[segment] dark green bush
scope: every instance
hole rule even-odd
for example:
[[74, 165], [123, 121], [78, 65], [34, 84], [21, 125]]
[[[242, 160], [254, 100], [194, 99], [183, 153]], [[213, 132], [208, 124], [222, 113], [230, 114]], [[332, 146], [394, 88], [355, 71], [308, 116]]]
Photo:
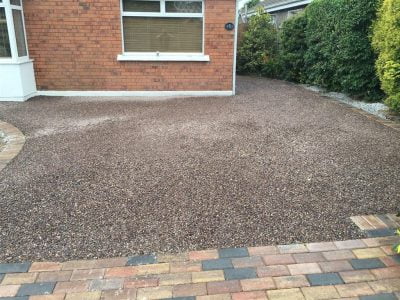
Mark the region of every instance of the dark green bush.
[[282, 28], [280, 36], [281, 43], [280, 56], [282, 78], [290, 81], [299, 82], [306, 82], [306, 73], [304, 59], [307, 49], [306, 38], [306, 34], [305, 30], [307, 25], [307, 19], [304, 13], [299, 15], [284, 22]]
[[[385, 102], [392, 110], [400, 113], [400, 0], [384, 0], [378, 14], [378, 19], [374, 25], [373, 45], [379, 55], [376, 65], [379, 77], [382, 83], [382, 88], [388, 96]], [[398, 248], [400, 252], [400, 246]]]
[[271, 76], [274, 71], [278, 54], [277, 32], [274, 26], [271, 22], [271, 18], [269, 14], [264, 14], [260, 11], [255, 15], [250, 18], [247, 30], [244, 35], [243, 40], [238, 50], [237, 71], [243, 74], [256, 74], [268, 76]]
[[376, 56], [372, 48], [370, 39], [372, 22], [376, 17], [377, 8], [380, 0], [315, 0], [306, 9], [307, 24], [306, 29], [307, 50], [305, 56], [305, 61], [307, 72], [307, 81], [321, 86], [331, 90], [344, 92], [363, 99], [376, 100], [381, 99], [383, 95], [375, 71], [375, 64]]

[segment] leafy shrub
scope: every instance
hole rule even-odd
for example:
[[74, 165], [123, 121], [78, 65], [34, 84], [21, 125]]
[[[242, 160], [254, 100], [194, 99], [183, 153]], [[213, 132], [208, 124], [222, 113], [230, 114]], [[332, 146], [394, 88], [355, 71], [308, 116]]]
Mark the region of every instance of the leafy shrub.
[[400, 112], [400, 0], [384, 0], [382, 5], [378, 13], [378, 19], [374, 25], [373, 40], [373, 46], [379, 55], [376, 64], [377, 71], [382, 84], [382, 88], [388, 96], [386, 100], [387, 105], [394, 111]]
[[308, 82], [319, 85], [331, 90], [344, 92], [356, 97], [373, 100], [381, 99], [383, 95], [375, 71], [375, 64], [376, 56], [371, 45], [370, 38], [372, 22], [375, 18], [378, 5], [380, 0], [315, 0], [306, 8], [306, 16], [307, 20], [306, 33], [307, 50], [305, 56], [305, 62]]
[[247, 30], [244, 35], [243, 40], [238, 50], [237, 69], [239, 73], [250, 74], [257, 74], [272, 75], [276, 66], [275, 60], [277, 59], [278, 50], [277, 39], [277, 32], [271, 21], [272, 20], [269, 14], [264, 14], [261, 8], [254, 17], [253, 15], [250, 19]]
[[296, 82], [305, 82], [306, 77], [306, 73], [304, 59], [306, 51], [307, 51], [306, 34], [307, 19], [304, 13], [299, 15], [284, 22], [281, 30], [280, 39], [280, 55], [282, 78], [288, 80]]

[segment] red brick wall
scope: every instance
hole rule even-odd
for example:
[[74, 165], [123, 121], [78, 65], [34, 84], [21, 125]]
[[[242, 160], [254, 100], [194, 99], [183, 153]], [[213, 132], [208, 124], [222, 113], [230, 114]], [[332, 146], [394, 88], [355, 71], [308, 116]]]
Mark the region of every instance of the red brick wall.
[[34, 59], [35, 72], [38, 90], [130, 90], [134, 91], [191, 90], [195, 91], [208, 90], [232, 90], [232, 75], [234, 32], [224, 30], [224, 23], [235, 21], [235, 0], [205, 0], [205, 54], [210, 56], [211, 62], [117, 62], [117, 55], [122, 53], [120, 10], [120, 0], [24, 0], [25, 19], [30, 57]]

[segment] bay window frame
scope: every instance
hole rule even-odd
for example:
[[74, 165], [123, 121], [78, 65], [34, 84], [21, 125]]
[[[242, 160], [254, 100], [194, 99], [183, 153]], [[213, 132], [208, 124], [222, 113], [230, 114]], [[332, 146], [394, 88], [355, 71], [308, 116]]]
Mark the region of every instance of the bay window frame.
[[[137, 0], [140, 1], [160, 1], [160, 12], [130, 12], [124, 11], [124, 0], [120, 0], [121, 28], [122, 54], [118, 55], [117, 60], [120, 61], [210, 61], [209, 55], [205, 55], [205, 0], [176, 0], [174, 1], [193, 2], [198, 2], [202, 3], [202, 13], [178, 13], [166, 12], [166, 2], [175, 0]], [[133, 52], [125, 51], [124, 26], [123, 21], [125, 17], [149, 17], [158, 18], [156, 17], [165, 18], [197, 18], [202, 19], [202, 51], [197, 53], [198, 52]]]
[[[5, 12], [7, 27], [9, 41], [10, 45], [11, 53], [11, 57], [0, 57], [0, 64], [4, 64], [16, 63], [14, 64], [24, 63], [30, 61], [29, 57], [29, 53], [26, 33], [24, 16], [23, 5], [23, 0], [20, 0], [21, 5], [15, 5], [11, 4], [11, 0], [3, 0], [0, 3], [0, 7], [4, 8]], [[13, 10], [17, 10], [21, 11], [23, 28], [24, 34], [26, 53], [26, 55], [20, 57], [18, 53], [17, 42], [15, 31], [13, 15]]]

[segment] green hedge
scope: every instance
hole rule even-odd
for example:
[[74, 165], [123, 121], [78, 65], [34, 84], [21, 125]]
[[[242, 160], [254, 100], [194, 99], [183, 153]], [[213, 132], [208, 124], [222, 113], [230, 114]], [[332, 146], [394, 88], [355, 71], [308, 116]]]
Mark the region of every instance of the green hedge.
[[384, 0], [378, 14], [378, 19], [374, 26], [373, 45], [379, 55], [376, 65], [379, 77], [382, 83], [382, 88], [388, 96], [386, 100], [387, 105], [394, 111], [400, 112], [400, 0]]
[[380, 0], [314, 0], [307, 8], [305, 12], [307, 20], [306, 32], [307, 50], [305, 56], [305, 62], [307, 73], [307, 81], [321, 86], [331, 90], [344, 92], [355, 97], [372, 100], [379, 100], [383, 96], [375, 69], [376, 55], [373, 50], [370, 39], [372, 22], [376, 17], [377, 10]]
[[290, 81], [299, 82], [306, 82], [306, 73], [304, 59], [306, 51], [307, 51], [306, 34], [305, 30], [307, 25], [307, 17], [303, 14], [290, 19], [283, 23], [281, 34], [281, 48], [280, 55], [282, 78]]

